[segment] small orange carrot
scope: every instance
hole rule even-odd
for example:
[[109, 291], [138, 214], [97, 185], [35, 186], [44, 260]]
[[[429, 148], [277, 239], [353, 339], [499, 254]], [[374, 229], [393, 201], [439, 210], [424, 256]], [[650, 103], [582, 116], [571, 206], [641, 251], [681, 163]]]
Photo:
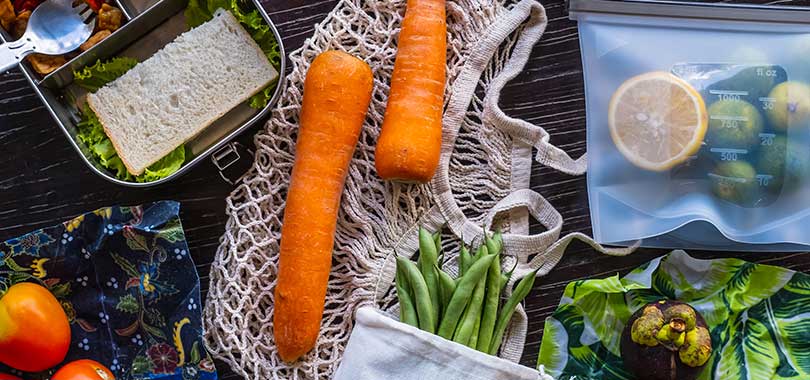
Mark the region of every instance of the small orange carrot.
[[445, 0], [408, 0], [406, 12], [399, 37], [398, 48], [385, 115], [375, 154], [375, 165], [379, 176], [383, 179], [425, 183], [431, 180], [438, 165], [442, 140], [442, 116], [446, 71], [446, 29]]
[[281, 236], [278, 280], [275, 291], [274, 334], [280, 357], [287, 362], [294, 361], [314, 347], [319, 333], [330, 271], [337, 217], [349, 164], [358, 141], [371, 97], [373, 78], [370, 66], [345, 52], [328, 51], [319, 55], [311, 64], [306, 76], [295, 160], [287, 196]]

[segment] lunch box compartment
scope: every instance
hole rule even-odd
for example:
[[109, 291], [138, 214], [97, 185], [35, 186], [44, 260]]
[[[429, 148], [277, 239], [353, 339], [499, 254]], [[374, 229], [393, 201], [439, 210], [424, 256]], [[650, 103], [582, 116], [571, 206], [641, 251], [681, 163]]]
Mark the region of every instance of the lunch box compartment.
[[[99, 59], [111, 58], [124, 47], [129, 45], [142, 36], [145, 31], [149, 31], [159, 26], [169, 17], [184, 9], [187, 4], [187, 0], [164, 0], [153, 5], [149, 12], [141, 14], [131, 12], [136, 8], [135, 4], [127, 0], [116, 0], [116, 3], [125, 15], [126, 21], [118, 30], [86, 51], [74, 58], [58, 69], [39, 80], [38, 84], [44, 87], [57, 90], [69, 86], [73, 80], [73, 72], [93, 64]], [[30, 70], [36, 76], [40, 75]]]
[[[95, 62], [95, 57], [91, 47], [88, 51], [82, 52], [68, 61], [58, 69], [46, 75], [39, 74], [33, 68], [28, 60], [23, 60], [20, 65], [25, 67], [30, 74], [32, 74], [39, 84], [44, 84], [49, 87], [61, 87], [72, 82], [72, 70], [76, 68], [81, 68], [85, 66], [84, 62]], [[116, 7], [122, 11], [123, 16], [121, 27], [96, 45], [104, 43], [107, 45], [121, 45], [122, 37], [122, 33], [117, 33], [137, 15], [134, 11], [141, 8], [137, 7], [128, 0], [108, 0], [112, 6]], [[4, 28], [0, 27], [0, 40], [9, 42], [15, 40]], [[108, 40], [115, 40], [118, 42], [111, 42]], [[150, 0], [149, 1], [154, 2], [157, 0]], [[95, 18], [99, 17], [96, 13]]]
[[[235, 149], [230, 141], [265, 116], [277, 101], [285, 82], [286, 57], [281, 38], [272, 22], [258, 0], [248, 0], [269, 25], [279, 45], [279, 51], [282, 58], [273, 96], [265, 108], [259, 110], [250, 107], [244, 102], [227, 113], [194, 138], [185, 143], [187, 160], [178, 171], [162, 179], [147, 183], [128, 182], [116, 178], [91, 158], [88, 148], [78, 139], [76, 126], [81, 120], [81, 110], [84, 106], [86, 90], [73, 83], [73, 71], [93, 64], [98, 60], [104, 60], [119, 56], [134, 58], [142, 62], [187, 30], [184, 13], [189, 0], [115, 0], [124, 12], [127, 20], [115, 33], [44, 78], [40, 76], [26, 63], [19, 65], [22, 71], [83, 160], [99, 175], [107, 180], [121, 185], [135, 187], [149, 187], [164, 183], [178, 177], [210, 156], [221, 174], [232, 162], [233, 155], [227, 153]], [[8, 42], [8, 34], [0, 36]], [[222, 157], [228, 158], [224, 164]], [[206, 62], [199, 62], [203, 67]]]

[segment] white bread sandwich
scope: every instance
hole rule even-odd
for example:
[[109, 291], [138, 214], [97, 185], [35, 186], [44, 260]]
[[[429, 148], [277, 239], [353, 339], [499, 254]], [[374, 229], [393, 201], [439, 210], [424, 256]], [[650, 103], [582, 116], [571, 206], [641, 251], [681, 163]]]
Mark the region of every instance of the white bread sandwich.
[[199, 133], [226, 113], [264, 88], [277, 78], [278, 74], [258, 45], [230, 12], [218, 9], [211, 20], [179, 36], [148, 59], [140, 63], [120, 77], [87, 96], [88, 104], [98, 117], [119, 156], [132, 175], [140, 175], [148, 167]]

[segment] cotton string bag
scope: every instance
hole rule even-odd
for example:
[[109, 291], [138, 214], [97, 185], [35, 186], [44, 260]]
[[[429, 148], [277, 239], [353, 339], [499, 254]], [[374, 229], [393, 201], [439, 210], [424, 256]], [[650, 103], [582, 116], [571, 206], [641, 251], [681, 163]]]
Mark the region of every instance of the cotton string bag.
[[[360, 307], [372, 305], [393, 315], [399, 313], [393, 284], [396, 255], [412, 256], [418, 248], [417, 230], [421, 225], [433, 231], [444, 226], [445, 269], [455, 275], [459, 235], [468, 244], [480, 243], [484, 227], [504, 230], [505, 268], [517, 267], [507, 290], [518, 279], [538, 268], [538, 277], [547, 274], [561, 258], [566, 247], [574, 239], [584, 240], [600, 251], [616, 255], [628, 254], [630, 249], [606, 250], [581, 233], [560, 236], [563, 218], [540, 194], [528, 189], [533, 148], [537, 149], [536, 161], [568, 174], [582, 174], [586, 167], [585, 155], [575, 160], [549, 142], [549, 135], [540, 127], [508, 116], [498, 107], [499, 95], [506, 83], [520, 73], [548, 24], [542, 5], [530, 0], [513, 4], [488, 0], [447, 0], [448, 42], [447, 80], [441, 164], [431, 184], [418, 185], [384, 182], [377, 177], [374, 166], [374, 148], [383, 118], [396, 52], [396, 41], [406, 0], [380, 1], [344, 0], [318, 25], [313, 36], [289, 56], [292, 68], [282, 97], [265, 128], [255, 136], [256, 152], [254, 165], [226, 201], [227, 225], [210, 272], [210, 286], [204, 316], [207, 330], [206, 341], [212, 354], [230, 365], [236, 373], [250, 379], [330, 379], [337, 368], [352, 329], [354, 312]], [[375, 75], [373, 98], [348, 174], [337, 224], [332, 268], [320, 336], [313, 350], [294, 364], [283, 363], [278, 356], [273, 337], [273, 298], [285, 197], [293, 163], [304, 79], [309, 64], [320, 52], [332, 49], [345, 51], [369, 63]], [[507, 332], [499, 356], [517, 363], [523, 351], [527, 327], [526, 313], [519, 307]], [[547, 229], [542, 233], [529, 236], [529, 214]]]

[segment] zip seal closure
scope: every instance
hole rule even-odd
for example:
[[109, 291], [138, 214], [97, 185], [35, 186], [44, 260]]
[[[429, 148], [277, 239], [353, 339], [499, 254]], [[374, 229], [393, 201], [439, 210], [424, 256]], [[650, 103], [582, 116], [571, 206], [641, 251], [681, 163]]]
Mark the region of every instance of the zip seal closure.
[[810, 24], [810, 7], [768, 5], [715, 3], [701, 3], [677, 1], [647, 0], [629, 0], [625, 1], [609, 0], [567, 0], [570, 20], [578, 20], [579, 14], [594, 13], [681, 18], [757, 22], [763, 22], [801, 24]]

